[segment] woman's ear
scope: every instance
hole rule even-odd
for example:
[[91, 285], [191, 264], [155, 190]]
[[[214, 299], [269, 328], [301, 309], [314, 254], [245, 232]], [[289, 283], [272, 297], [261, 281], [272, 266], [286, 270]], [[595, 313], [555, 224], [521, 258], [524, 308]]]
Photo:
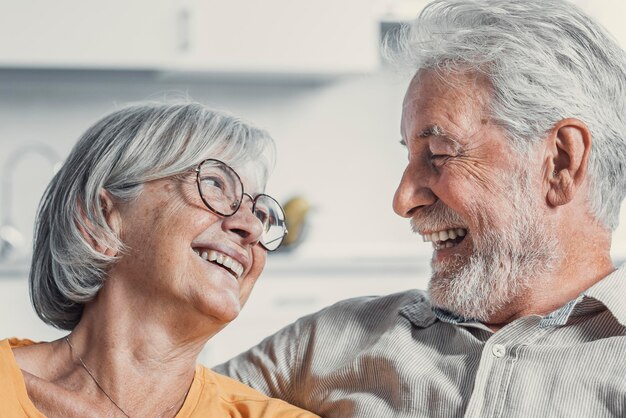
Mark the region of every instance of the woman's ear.
[[571, 201], [586, 179], [588, 159], [592, 144], [591, 134], [587, 126], [579, 119], [568, 118], [558, 122], [549, 133], [547, 140], [547, 157], [545, 163], [545, 180], [547, 187], [547, 202], [554, 207], [567, 204]]
[[[113, 256], [117, 255], [117, 251], [108, 243], [95, 233], [95, 227], [85, 214], [83, 206], [79, 205], [81, 221], [78, 226], [83, 237], [95, 251], [107, 256]], [[100, 205], [105, 221], [115, 236], [119, 237], [121, 226], [120, 218], [114, 201], [108, 191], [102, 189], [99, 193]]]

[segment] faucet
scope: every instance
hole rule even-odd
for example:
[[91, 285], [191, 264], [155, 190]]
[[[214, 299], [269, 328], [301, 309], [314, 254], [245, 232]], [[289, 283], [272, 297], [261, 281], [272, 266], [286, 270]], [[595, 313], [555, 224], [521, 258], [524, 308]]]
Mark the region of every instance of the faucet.
[[32, 154], [38, 154], [44, 156], [50, 163], [52, 167], [52, 172], [55, 173], [61, 166], [60, 158], [54, 149], [46, 144], [40, 143], [32, 143], [21, 147], [14, 151], [8, 158], [2, 170], [2, 193], [0, 201], [2, 218], [0, 225], [0, 262], [7, 261], [20, 253], [24, 253], [26, 243], [23, 235], [14, 224], [12, 215], [13, 193], [13, 174], [18, 163], [25, 157]]

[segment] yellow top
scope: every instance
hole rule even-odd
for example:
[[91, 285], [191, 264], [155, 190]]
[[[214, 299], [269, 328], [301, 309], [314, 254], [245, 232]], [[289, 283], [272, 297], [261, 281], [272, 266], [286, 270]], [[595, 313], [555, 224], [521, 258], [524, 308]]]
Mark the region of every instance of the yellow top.
[[[280, 400], [270, 398], [239, 382], [214, 372], [201, 365], [197, 365], [195, 375], [187, 397], [176, 418], [207, 417], [252, 418], [320, 418], [315, 414], [305, 411]], [[38, 411], [28, 396], [22, 373], [13, 355], [12, 348], [33, 344], [31, 340], [10, 339], [0, 340], [0, 417], [11, 417], [46, 418], [42, 413]]]

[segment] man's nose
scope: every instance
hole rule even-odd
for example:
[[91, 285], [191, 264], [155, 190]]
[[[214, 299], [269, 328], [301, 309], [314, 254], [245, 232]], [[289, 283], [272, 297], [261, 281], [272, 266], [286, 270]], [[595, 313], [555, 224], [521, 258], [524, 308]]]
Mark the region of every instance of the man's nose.
[[251, 196], [245, 194], [241, 204], [237, 212], [233, 215], [229, 217], [225, 217], [223, 223], [223, 227], [229, 231], [234, 233], [241, 237], [243, 245], [256, 244], [261, 238], [263, 231], [263, 226], [260, 220], [253, 214], [253, 206], [254, 202]]
[[422, 207], [432, 205], [438, 200], [428, 185], [428, 174], [425, 170], [421, 170], [415, 165], [409, 164], [405, 170], [394, 196], [393, 203], [393, 209], [399, 215], [406, 218], [412, 217], [417, 210]]

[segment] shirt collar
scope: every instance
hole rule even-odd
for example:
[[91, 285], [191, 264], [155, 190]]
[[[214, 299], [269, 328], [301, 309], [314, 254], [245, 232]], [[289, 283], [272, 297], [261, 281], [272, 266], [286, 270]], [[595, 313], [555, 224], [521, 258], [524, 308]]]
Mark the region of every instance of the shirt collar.
[[400, 309], [399, 314], [403, 316], [411, 322], [415, 326], [419, 328], [425, 328], [433, 324], [437, 319], [434, 313], [429, 298], [424, 294], [419, 294], [420, 299], [404, 306]]
[[543, 327], [562, 326], [568, 323], [568, 319], [587, 315], [607, 309], [622, 326], [626, 326], [626, 306], [623, 301], [626, 300], [626, 264], [623, 264], [616, 270], [592, 286], [575, 299], [541, 319], [540, 326]]
[[[575, 309], [576, 312], [585, 308], [583, 306], [592, 302], [582, 303], [585, 301], [597, 301], [602, 303], [622, 326], [626, 326], [626, 262], [619, 267], [619, 268], [591, 287], [583, 293], [583, 299]], [[573, 316], [577, 313], [573, 311]]]
[[477, 321], [457, 316], [447, 311], [432, 306], [426, 292], [420, 294], [420, 299], [405, 306], [400, 309], [399, 314], [403, 316], [411, 322], [415, 326], [419, 328], [426, 328], [438, 321], [449, 323], [455, 325], [483, 328], [490, 331], [486, 326]]

